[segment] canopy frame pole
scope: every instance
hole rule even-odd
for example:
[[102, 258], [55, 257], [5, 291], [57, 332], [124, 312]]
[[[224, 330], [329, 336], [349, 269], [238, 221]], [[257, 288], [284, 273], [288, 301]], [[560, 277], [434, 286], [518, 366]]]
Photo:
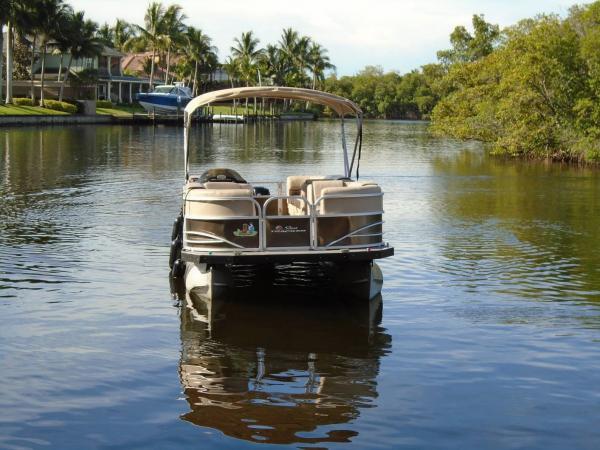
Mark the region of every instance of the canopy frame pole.
[[189, 146], [190, 134], [189, 130], [190, 124], [190, 116], [188, 112], [184, 110], [184, 159], [185, 181], [187, 182], [189, 178]]
[[351, 177], [350, 176], [350, 168], [349, 164], [347, 146], [345, 132], [345, 126], [344, 115], [341, 115], [341, 126], [342, 138], [342, 142], [344, 161], [344, 176], [347, 178]]
[[[357, 123], [357, 133], [353, 151], [352, 159], [351, 159], [349, 171], [350, 171], [350, 177], [354, 166], [355, 160], [357, 161], [356, 180], [358, 180], [359, 176], [359, 168], [361, 152], [362, 144], [362, 116], [357, 115], [356, 119]], [[356, 160], [357, 154], [358, 150], [358, 160]]]

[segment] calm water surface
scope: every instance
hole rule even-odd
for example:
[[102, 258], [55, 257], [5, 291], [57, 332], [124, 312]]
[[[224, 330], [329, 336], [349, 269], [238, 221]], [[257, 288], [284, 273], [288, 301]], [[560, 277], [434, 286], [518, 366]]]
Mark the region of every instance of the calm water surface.
[[[432, 138], [423, 124], [367, 122], [361, 176], [379, 182], [385, 190], [386, 238], [396, 249], [396, 256], [380, 262], [386, 280], [381, 301], [359, 308], [301, 306], [281, 297], [265, 305], [256, 298], [223, 307], [218, 314], [201, 308], [189, 310], [169, 282], [167, 263], [171, 223], [179, 208], [178, 197], [182, 181], [181, 129], [165, 127], [93, 127], [0, 129], [0, 449], [133, 449], [297, 447], [303, 448], [554, 449], [598, 449], [600, 440], [600, 170], [491, 159], [478, 144]], [[250, 180], [279, 179], [291, 174], [339, 173], [342, 166], [337, 123], [320, 122], [256, 126], [219, 126], [195, 130], [192, 159], [198, 173], [203, 167], [230, 166]]]

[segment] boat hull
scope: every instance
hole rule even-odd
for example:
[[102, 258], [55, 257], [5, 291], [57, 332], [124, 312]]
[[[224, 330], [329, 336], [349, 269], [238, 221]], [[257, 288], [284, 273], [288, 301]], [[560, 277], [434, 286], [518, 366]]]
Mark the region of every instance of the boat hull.
[[319, 300], [332, 297], [363, 301], [372, 299], [381, 293], [383, 282], [382, 272], [376, 263], [369, 261], [348, 263], [296, 263], [281, 265], [266, 264], [237, 266], [227, 265], [210, 265], [187, 262], [184, 277], [186, 289], [202, 297], [209, 299], [246, 298], [250, 296], [296, 296]]
[[173, 114], [178, 112], [182, 112], [191, 99], [190, 98], [148, 93], [149, 94], [138, 94], [137, 100], [142, 107], [150, 114]]

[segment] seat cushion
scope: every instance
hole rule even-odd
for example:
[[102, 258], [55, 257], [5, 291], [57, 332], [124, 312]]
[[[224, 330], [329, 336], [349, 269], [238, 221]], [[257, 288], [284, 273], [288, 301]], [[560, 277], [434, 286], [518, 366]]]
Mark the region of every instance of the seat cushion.
[[319, 212], [323, 214], [335, 214], [339, 213], [344, 214], [373, 212], [378, 214], [383, 208], [382, 196], [375, 195], [362, 197], [351, 197], [345, 198], [336, 196], [363, 194], [380, 194], [382, 191], [378, 185], [368, 185], [366, 186], [324, 187], [321, 191], [321, 196], [331, 195], [335, 195], [337, 198], [324, 198], [319, 205]]
[[287, 195], [300, 195], [302, 189], [304, 185], [307, 180], [320, 180], [325, 179], [325, 176], [319, 175], [301, 175], [297, 176], [291, 176], [287, 177]]
[[245, 183], [225, 182], [204, 182], [204, 189], [251, 189], [250, 185]]
[[[199, 217], [208, 216], [212, 217], [227, 216], [256, 216], [254, 204], [252, 201], [253, 195], [252, 189], [235, 189], [196, 189], [189, 191], [186, 197], [185, 214]], [[247, 197], [248, 199], [227, 200], [226, 197]], [[221, 196], [224, 200], [218, 200]]]
[[311, 203], [315, 203], [323, 194], [323, 190], [326, 188], [344, 188], [344, 181], [340, 180], [321, 180], [319, 181], [314, 181], [307, 186], [307, 197]]

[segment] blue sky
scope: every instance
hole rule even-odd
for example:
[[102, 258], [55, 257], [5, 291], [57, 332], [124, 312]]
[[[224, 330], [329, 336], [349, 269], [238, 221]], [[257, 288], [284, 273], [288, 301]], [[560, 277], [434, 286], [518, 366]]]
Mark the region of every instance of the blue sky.
[[[483, 13], [488, 21], [504, 26], [512, 24], [522, 18], [530, 17], [542, 12], [566, 15], [572, 5], [590, 2], [570, 0], [347, 0], [251, 0], [178, 0], [188, 17], [186, 23], [200, 28], [212, 37], [222, 60], [228, 55], [234, 37], [247, 30], [254, 30], [263, 45], [278, 40], [282, 28], [290, 26], [312, 37], [327, 48], [339, 75], [351, 75], [367, 65], [382, 65], [384, 69], [405, 72], [435, 60], [436, 50], [449, 47], [448, 36], [455, 26], [461, 24], [468, 25], [474, 13]], [[99, 22], [114, 23], [116, 17], [142, 24], [144, 13], [148, 0], [67, 0], [75, 9], [84, 10], [89, 17]]]

